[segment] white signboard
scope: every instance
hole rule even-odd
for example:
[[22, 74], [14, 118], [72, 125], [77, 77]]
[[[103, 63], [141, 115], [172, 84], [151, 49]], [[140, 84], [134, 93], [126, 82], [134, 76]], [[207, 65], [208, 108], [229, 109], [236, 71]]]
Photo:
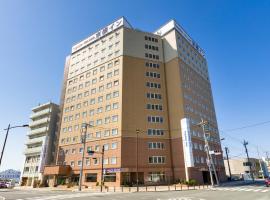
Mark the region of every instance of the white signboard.
[[102, 29], [88, 37], [82, 41], [78, 43], [72, 47], [72, 53], [73, 53], [78, 50], [97, 40], [102, 37], [106, 35], [120, 27], [123, 26], [130, 28], [131, 28], [130, 24], [126, 21], [124, 17], [121, 18], [114, 22]]
[[190, 124], [189, 119], [185, 118], [184, 117], [181, 121], [181, 125], [182, 137], [183, 147], [185, 163], [186, 167], [194, 167], [194, 161], [192, 147], [191, 133], [190, 128]]

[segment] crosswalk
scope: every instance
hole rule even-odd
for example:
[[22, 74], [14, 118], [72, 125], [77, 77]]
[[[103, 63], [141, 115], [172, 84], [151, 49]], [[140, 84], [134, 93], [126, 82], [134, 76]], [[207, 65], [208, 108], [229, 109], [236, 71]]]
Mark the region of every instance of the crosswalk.
[[223, 191], [240, 192], [258, 192], [263, 193], [270, 192], [270, 188], [268, 188], [261, 186], [257, 187], [259, 186], [236, 186], [232, 187], [219, 187], [209, 188], [205, 190], [218, 191]]
[[84, 192], [82, 193], [77, 193], [67, 194], [63, 194], [48, 196], [41, 196], [33, 197], [21, 198], [15, 199], [18, 200], [57, 200], [77, 198], [84, 197], [99, 197], [100, 200], [100, 196], [108, 195], [111, 193], [102, 193]]

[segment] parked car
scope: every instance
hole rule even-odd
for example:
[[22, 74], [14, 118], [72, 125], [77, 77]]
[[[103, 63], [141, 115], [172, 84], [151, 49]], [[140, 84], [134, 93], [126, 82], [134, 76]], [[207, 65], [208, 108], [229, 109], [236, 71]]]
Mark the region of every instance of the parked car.
[[266, 187], [269, 187], [270, 185], [270, 180], [269, 176], [266, 180], [265, 178], [265, 183]]
[[4, 182], [0, 182], [0, 188], [7, 188], [7, 184]]

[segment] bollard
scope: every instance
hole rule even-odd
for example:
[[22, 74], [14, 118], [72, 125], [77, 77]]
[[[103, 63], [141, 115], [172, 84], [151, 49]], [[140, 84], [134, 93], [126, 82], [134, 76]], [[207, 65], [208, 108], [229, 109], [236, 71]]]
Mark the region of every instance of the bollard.
[[175, 185], [175, 192], [176, 190], [176, 183]]
[[170, 186], [168, 184], [168, 191], [170, 191]]
[[155, 192], [156, 190], [156, 185], [155, 187]]
[[115, 191], [115, 185], [114, 187], [114, 193]]
[[122, 193], [123, 191], [123, 185], [122, 187]]
[[129, 192], [131, 192], [131, 188], [129, 186]]
[[199, 185], [199, 190], [200, 188], [200, 183]]
[[107, 192], [109, 192], [109, 187], [107, 187]]
[[147, 189], [147, 185], [146, 188], [146, 193], [148, 190]]
[[189, 189], [189, 185], [187, 185], [188, 191]]
[[181, 184], [181, 191], [182, 189], [182, 182]]
[[204, 183], [203, 185], [203, 190], [204, 188]]

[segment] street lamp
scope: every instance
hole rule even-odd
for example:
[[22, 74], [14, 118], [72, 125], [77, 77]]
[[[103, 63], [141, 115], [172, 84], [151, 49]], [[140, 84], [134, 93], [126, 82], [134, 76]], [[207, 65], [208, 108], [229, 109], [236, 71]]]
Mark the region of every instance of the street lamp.
[[7, 126], [9, 127], [3, 130], [6, 130], [6, 133], [4, 143], [2, 149], [0, 160], [0, 167], [1, 165], [2, 160], [3, 156], [3, 155], [5, 148], [6, 143], [10, 128], [11, 129], [22, 127], [29, 127], [29, 125], [27, 124], [22, 125], [18, 126], [13, 126], [12, 128], [10, 124]]
[[81, 138], [81, 142], [83, 145], [82, 160], [82, 162], [80, 168], [79, 184], [79, 186], [78, 190], [81, 191], [82, 181], [83, 170], [84, 160], [85, 151], [86, 141], [86, 137], [87, 129], [88, 125], [90, 128], [92, 125], [85, 123], [84, 122], [81, 126], [81, 134], [82, 132]]

